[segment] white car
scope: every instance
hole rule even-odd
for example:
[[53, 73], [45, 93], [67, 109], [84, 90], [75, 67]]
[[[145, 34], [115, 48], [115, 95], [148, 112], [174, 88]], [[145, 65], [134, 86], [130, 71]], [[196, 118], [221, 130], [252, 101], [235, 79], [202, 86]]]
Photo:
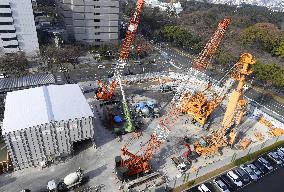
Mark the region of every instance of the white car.
[[236, 175], [233, 171], [229, 171], [228, 173], [227, 171], [227, 175], [237, 186], [238, 187], [242, 187], [243, 184], [239, 176]]
[[251, 168], [255, 173], [258, 177], [261, 176], [261, 172], [256, 166], [252, 164], [248, 164], [247, 166]]
[[218, 178], [215, 178], [213, 181], [213, 183], [216, 187], [217, 188], [222, 192], [230, 192], [228, 188], [222, 180]]
[[198, 190], [201, 192], [211, 192], [207, 187], [206, 185], [202, 184], [199, 186], [198, 185]]
[[104, 69], [106, 67], [103, 65], [98, 65], [98, 69]]
[[5, 78], [4, 74], [0, 74], [0, 79], [1, 79]]

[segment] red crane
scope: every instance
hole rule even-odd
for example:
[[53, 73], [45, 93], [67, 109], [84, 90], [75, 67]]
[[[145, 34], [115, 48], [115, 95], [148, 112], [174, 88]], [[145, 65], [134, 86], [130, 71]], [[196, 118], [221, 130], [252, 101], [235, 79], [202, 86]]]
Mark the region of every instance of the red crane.
[[218, 28], [217, 29], [213, 35], [207, 43], [203, 49], [199, 54], [194, 60], [192, 65], [193, 67], [198, 69], [199, 70], [205, 70], [208, 66], [212, 57], [216, 51], [225, 33], [231, 22], [231, 17], [228, 17], [223, 20], [218, 24]]
[[143, 0], [138, 0], [136, 4], [136, 9], [133, 15], [130, 19], [130, 20], [127, 32], [126, 31], [126, 36], [123, 42], [122, 48], [120, 52], [119, 59], [119, 61], [123, 62], [127, 62], [126, 61], [129, 55], [130, 49], [132, 45], [136, 35], [137, 29], [139, 25], [142, 11], [145, 1]]
[[[118, 177], [122, 181], [134, 175], [151, 172], [150, 160], [152, 159], [156, 151], [160, 148], [161, 144], [165, 141], [170, 131], [169, 127], [172, 127], [177, 120], [180, 114], [178, 110], [176, 109], [174, 100], [172, 101], [168, 110], [168, 112], [159, 123], [154, 133], [152, 133], [148, 142], [144, 144], [144, 146], [140, 148], [136, 154], [131, 153], [126, 146], [130, 146], [131, 140], [127, 143], [125, 145], [121, 150], [121, 156], [118, 156], [115, 159], [115, 165], [116, 173]], [[128, 157], [128, 159], [123, 160], [122, 156]]]
[[103, 84], [101, 80], [98, 80], [98, 84], [100, 87], [97, 92], [96, 94], [96, 98], [100, 100], [107, 101], [111, 100], [113, 96], [113, 93], [116, 87], [116, 83], [117, 84], [115, 80], [112, 80], [111, 84], [108, 87], [104, 84]]
[[[135, 38], [138, 26], [140, 22], [140, 19], [142, 11], [145, 1], [143, 0], [138, 0], [136, 4], [136, 9], [133, 15], [130, 19], [128, 28], [126, 34], [126, 36], [123, 42], [122, 48], [120, 52], [118, 60], [121, 64], [122, 67], [124, 67], [124, 64], [122, 63], [125, 63], [129, 55], [130, 49], [132, 45]], [[100, 91], [103, 91], [103, 89], [99, 89], [101, 90], [98, 92], [100, 96], [104, 94], [100, 93]], [[110, 94], [108, 98], [111, 99], [113, 94], [113, 91], [111, 96]], [[119, 74], [119, 70], [117, 73]], [[100, 99], [104, 100], [103, 98]], [[100, 85], [99, 82], [98, 84]], [[102, 83], [101, 85], [103, 85]], [[100, 87], [102, 88], [104, 87]], [[118, 71], [118, 68], [117, 69]]]

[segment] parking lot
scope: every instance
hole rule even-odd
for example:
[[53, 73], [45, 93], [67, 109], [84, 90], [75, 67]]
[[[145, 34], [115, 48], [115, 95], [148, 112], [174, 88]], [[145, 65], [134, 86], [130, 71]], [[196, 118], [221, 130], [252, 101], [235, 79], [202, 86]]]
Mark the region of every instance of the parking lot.
[[[284, 154], [284, 145], [279, 147], [260, 156], [255, 160], [251, 162], [248, 162], [225, 172], [215, 177], [210, 179], [202, 184], [197, 185], [185, 191], [188, 192], [215, 192], [222, 191], [220, 192], [241, 191], [251, 192], [270, 191], [282, 191], [284, 186], [278, 176], [282, 174], [283, 176]], [[276, 190], [272, 190], [271, 186], [275, 189]], [[276, 183], [275, 187], [272, 183]], [[276, 180], [272, 179], [275, 178]]]

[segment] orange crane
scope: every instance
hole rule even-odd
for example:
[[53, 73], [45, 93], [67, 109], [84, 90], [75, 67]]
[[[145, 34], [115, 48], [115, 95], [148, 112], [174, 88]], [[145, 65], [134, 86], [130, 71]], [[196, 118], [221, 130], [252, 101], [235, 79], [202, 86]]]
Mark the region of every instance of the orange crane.
[[223, 20], [218, 24], [218, 28], [217, 29], [198, 56], [194, 59], [192, 66], [202, 71], [203, 70], [205, 70], [208, 66], [221, 41], [225, 33], [231, 22], [231, 17], [228, 17]]
[[245, 53], [240, 56], [239, 62], [235, 65], [238, 70], [233, 73], [233, 77], [239, 81], [237, 88], [233, 91], [230, 97], [224, 117], [222, 122], [222, 126], [219, 130], [214, 131], [209, 135], [202, 138], [194, 143], [195, 151], [200, 155], [205, 156], [212, 155], [218, 152], [223, 147], [229, 144], [233, 145], [236, 136], [236, 132], [234, 128], [239, 124], [244, 114], [247, 103], [243, 98], [243, 92], [245, 81], [246, 76], [252, 73], [252, 70], [250, 70], [251, 65], [255, 64], [255, 61], [252, 55], [248, 53]]
[[[221, 94], [212, 93], [210, 90], [212, 85], [209, 81], [208, 87], [203, 91], [198, 91], [194, 94], [189, 92], [184, 94], [181, 100], [181, 111], [191, 116], [193, 120], [197, 122], [202, 126], [204, 126], [207, 120], [211, 114], [217, 107], [222, 101], [227, 93], [231, 88], [232, 83], [229, 79], [223, 86], [223, 90]], [[231, 18], [229, 17], [220, 22], [217, 29], [213, 35], [198, 56], [194, 59], [193, 63], [193, 67], [199, 70], [203, 70], [207, 68], [213, 55], [216, 51], [223, 37], [231, 22]]]
[[[119, 74], [120, 72], [119, 67], [120, 67], [124, 68], [126, 60], [127, 60], [129, 55], [130, 49], [132, 45], [136, 35], [138, 26], [139, 26], [140, 20], [141, 15], [142, 11], [145, 1], [143, 0], [138, 0], [136, 4], [136, 9], [133, 15], [130, 19], [128, 28], [126, 34], [126, 36], [123, 42], [122, 48], [120, 52], [118, 60], [119, 62], [117, 65], [116, 69], [116, 73]], [[96, 98], [103, 100], [105, 100], [99, 95], [105, 95], [102, 93], [98, 93], [99, 97]], [[111, 98], [114, 92], [113, 91], [111, 96], [110, 94], [109, 97], [104, 97], [111, 99]], [[97, 83], [101, 86], [105, 86], [102, 84], [101, 84]], [[100, 89], [100, 91], [103, 91], [103, 89]]]

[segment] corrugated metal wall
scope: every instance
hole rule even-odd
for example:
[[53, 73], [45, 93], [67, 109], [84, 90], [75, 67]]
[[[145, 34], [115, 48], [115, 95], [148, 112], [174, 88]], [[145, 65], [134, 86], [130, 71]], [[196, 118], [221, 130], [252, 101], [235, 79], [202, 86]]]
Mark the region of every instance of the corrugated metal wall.
[[22, 169], [28, 167], [34, 166], [38, 166], [40, 162], [45, 161], [50, 161], [56, 157], [65, 156], [72, 152], [72, 148], [73, 142], [93, 138], [93, 117], [84, 118], [57, 122], [52, 122], [47, 124], [31, 127], [15, 132], [11, 132], [5, 135], [5, 142], [7, 145], [8, 152], [12, 161], [15, 170]]

